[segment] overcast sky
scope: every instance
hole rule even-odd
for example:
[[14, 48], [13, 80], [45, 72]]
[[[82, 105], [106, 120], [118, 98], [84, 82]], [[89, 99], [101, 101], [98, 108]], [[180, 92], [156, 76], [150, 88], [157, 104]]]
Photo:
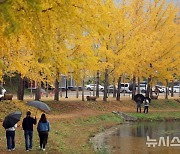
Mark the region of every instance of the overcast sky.
[[166, 0], [169, 2], [173, 2], [179, 6], [180, 8], [180, 0]]

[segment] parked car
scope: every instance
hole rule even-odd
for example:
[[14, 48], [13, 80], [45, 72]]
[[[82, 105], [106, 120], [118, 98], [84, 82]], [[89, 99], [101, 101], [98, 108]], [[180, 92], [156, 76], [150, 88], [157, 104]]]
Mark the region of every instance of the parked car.
[[[180, 85], [175, 85], [177, 86], [173, 86], [173, 92], [175, 93], [179, 93], [180, 91]], [[169, 92], [171, 92], [171, 86], [169, 89]]]
[[[47, 93], [47, 91], [45, 89], [41, 88], [40, 91], [40, 93], [46, 95]], [[32, 91], [34, 93], [36, 93], [36, 88], [33, 88]], [[30, 90], [30, 89], [29, 88], [29, 90]]]
[[[75, 91], [76, 91], [77, 87], [75, 86], [70, 86], [69, 85], [68, 90]], [[78, 90], [81, 91], [82, 91], [83, 87], [82, 89], [82, 86], [78, 86]]]
[[166, 87], [164, 86], [156, 85], [159, 91], [159, 93], [163, 93], [166, 92]]
[[[113, 85], [109, 85], [108, 90], [109, 93], [113, 93], [114, 89], [114, 86]], [[116, 89], [117, 91], [117, 87], [116, 85]]]
[[4, 98], [5, 92], [6, 94], [6, 89], [4, 89], [1, 85], [0, 88], [0, 101], [3, 96]]
[[[59, 89], [60, 91], [66, 91], [66, 87], [63, 86], [59, 87]], [[68, 88], [68, 87], [67, 88]], [[67, 89], [68, 90], [68, 89]]]
[[[139, 84], [140, 88], [140, 93], [146, 93], [147, 87], [147, 82], [142, 82]], [[138, 84], [136, 84], [136, 90], [138, 90]]]
[[156, 87], [159, 91], [159, 93], [163, 93], [166, 92], [166, 87], [161, 85], [157, 85], [154, 87], [152, 87], [152, 91], [155, 92]]
[[[146, 84], [140, 84], [140, 92], [142, 93], [146, 93], [146, 87], [147, 89]], [[136, 90], [138, 90], [138, 85], [136, 85]]]
[[131, 92], [130, 87], [130, 83], [121, 83], [121, 87], [120, 92], [123, 93], [121, 92], [130, 93]]
[[[96, 91], [96, 84], [88, 84], [90, 85], [85, 85], [85, 89], [92, 91], [93, 91], [94, 88]], [[99, 90], [102, 91], [104, 90], [104, 87], [101, 85], [99, 85]]]

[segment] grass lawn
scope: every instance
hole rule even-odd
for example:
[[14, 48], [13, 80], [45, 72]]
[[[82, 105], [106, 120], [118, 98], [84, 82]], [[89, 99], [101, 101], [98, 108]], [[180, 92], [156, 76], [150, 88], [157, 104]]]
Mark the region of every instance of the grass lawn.
[[180, 111], [168, 112], [169, 111], [165, 112], [149, 112], [148, 114], [140, 113], [128, 113], [129, 115], [137, 117], [139, 121], [150, 121], [157, 120], [161, 120], [165, 121], [166, 120], [180, 120]]
[[143, 113], [144, 109], [142, 107], [142, 113], [138, 113], [134, 112], [132, 113], [128, 113], [129, 115], [134, 116], [138, 118], [138, 120], [143, 121], [160, 120], [180, 120], [180, 103], [173, 100], [152, 100], [152, 101], [149, 108], [149, 112], [150, 113], [146, 114]]

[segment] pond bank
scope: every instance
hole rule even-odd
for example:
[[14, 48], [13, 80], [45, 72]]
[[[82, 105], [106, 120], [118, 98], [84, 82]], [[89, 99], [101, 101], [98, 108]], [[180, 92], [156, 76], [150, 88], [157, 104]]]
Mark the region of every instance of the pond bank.
[[[111, 113], [102, 113], [104, 114], [93, 116], [83, 117], [69, 120], [65, 119], [60, 122], [56, 122], [56, 124], [53, 124], [55, 130], [61, 130], [56, 133], [60, 135], [58, 136], [57, 137], [55, 133], [53, 137], [54, 138], [61, 141], [59, 142], [63, 143], [61, 147], [61, 152], [64, 153], [73, 153], [71, 152], [78, 153], [85, 153], [89, 154], [90, 153], [94, 153], [94, 149], [92, 149], [92, 145], [90, 143], [89, 145], [89, 140], [93, 138], [96, 134], [101, 133], [105, 133], [107, 129], [108, 131], [110, 128], [110, 134], [112, 128], [116, 127], [117, 125], [125, 123], [121, 117], [115, 114]], [[174, 112], [164, 112], [162, 113], [156, 112], [153, 113], [140, 115], [145, 116], [148, 120], [148, 116], [150, 116], [149, 121], [155, 121], [156, 117], [158, 121], [159, 119], [159, 114], [161, 114], [162, 118], [163, 119], [167, 117], [166, 114], [169, 115], [174, 116], [174, 120], [180, 117], [180, 112], [177, 112], [175, 115]], [[134, 114], [136, 115], [136, 113], [127, 113], [125, 114], [132, 114], [134, 117]], [[151, 114], [153, 115], [151, 119]]]
[[180, 120], [180, 111], [173, 111], [167, 112], [160, 111], [156, 112], [149, 112], [148, 114], [142, 113], [127, 113], [128, 115], [133, 116], [137, 118], [137, 121], [169, 121]]
[[[171, 121], [162, 121], [160, 122], [155, 121], [151, 122], [128, 122], [111, 128], [104, 131], [105, 132], [98, 133], [95, 137], [91, 138], [91, 143], [96, 153], [104, 153], [102, 154], [109, 153], [137, 153], [141, 154], [148, 153], [160, 153], [179, 154], [180, 147], [178, 146], [171, 146], [172, 143], [173, 145], [173, 138], [180, 138], [180, 131], [179, 129], [180, 121], [175, 122]], [[157, 144], [153, 149], [151, 144], [151, 148], [147, 147], [150, 145], [148, 145], [147, 136], [155, 141]], [[164, 138], [165, 140], [166, 141], [162, 144], [160, 140], [160, 138]], [[170, 143], [169, 147], [168, 143]]]
[[[91, 143], [93, 148], [96, 153], [110, 153], [110, 148], [107, 144], [107, 141], [110, 135], [111, 136], [117, 130], [119, 126], [125, 124], [129, 124], [129, 123], [133, 124], [144, 123], [150, 123], [150, 124], [158, 121], [158, 125], [159, 123], [168, 122], [172, 122], [176, 121], [180, 122], [180, 111], [168, 112], [152, 112], [147, 114], [141, 113], [124, 113], [117, 111], [113, 111], [112, 113], [117, 115], [123, 118], [123, 122], [119, 125], [111, 127], [112, 128], [107, 129], [104, 131], [97, 134], [93, 137], [90, 138], [90, 143]], [[117, 152], [121, 148], [116, 146], [118, 145], [112, 147], [111, 152], [117, 148], [115, 152]], [[173, 148], [172, 150], [174, 150]], [[175, 151], [177, 151], [176, 149]]]

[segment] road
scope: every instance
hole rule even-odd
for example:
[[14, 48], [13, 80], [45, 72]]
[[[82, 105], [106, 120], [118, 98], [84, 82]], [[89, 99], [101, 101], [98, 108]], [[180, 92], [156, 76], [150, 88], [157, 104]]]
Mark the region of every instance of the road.
[[[67, 94], [68, 98], [76, 98], [77, 93], [75, 92], [77, 91], [67, 91]], [[121, 99], [129, 99], [127, 98], [131, 99], [131, 93], [121, 93]], [[93, 91], [85, 91], [85, 94], [84, 92], [85, 97], [88, 96], [93, 96]], [[66, 96], [66, 92], [60, 92], [60, 96], [61, 98], [65, 98]], [[165, 93], [159, 93], [159, 98], [165, 98]], [[174, 97], [172, 98], [176, 98], [180, 97], [180, 94], [178, 93], [174, 93]], [[51, 93], [47, 96], [50, 98], [54, 96], [54, 95], [55, 94]], [[110, 92], [108, 95], [109, 98], [112, 98], [113, 96], [112, 92], [111, 94]], [[79, 91], [79, 98], [81, 98], [82, 92], [83, 91]], [[99, 95], [101, 97], [103, 97], [103, 92], [100, 92]], [[42, 98], [45, 98], [46, 97], [45, 94], [42, 94]], [[171, 98], [170, 93], [168, 97]], [[96, 94], [95, 92], [94, 95]]]

